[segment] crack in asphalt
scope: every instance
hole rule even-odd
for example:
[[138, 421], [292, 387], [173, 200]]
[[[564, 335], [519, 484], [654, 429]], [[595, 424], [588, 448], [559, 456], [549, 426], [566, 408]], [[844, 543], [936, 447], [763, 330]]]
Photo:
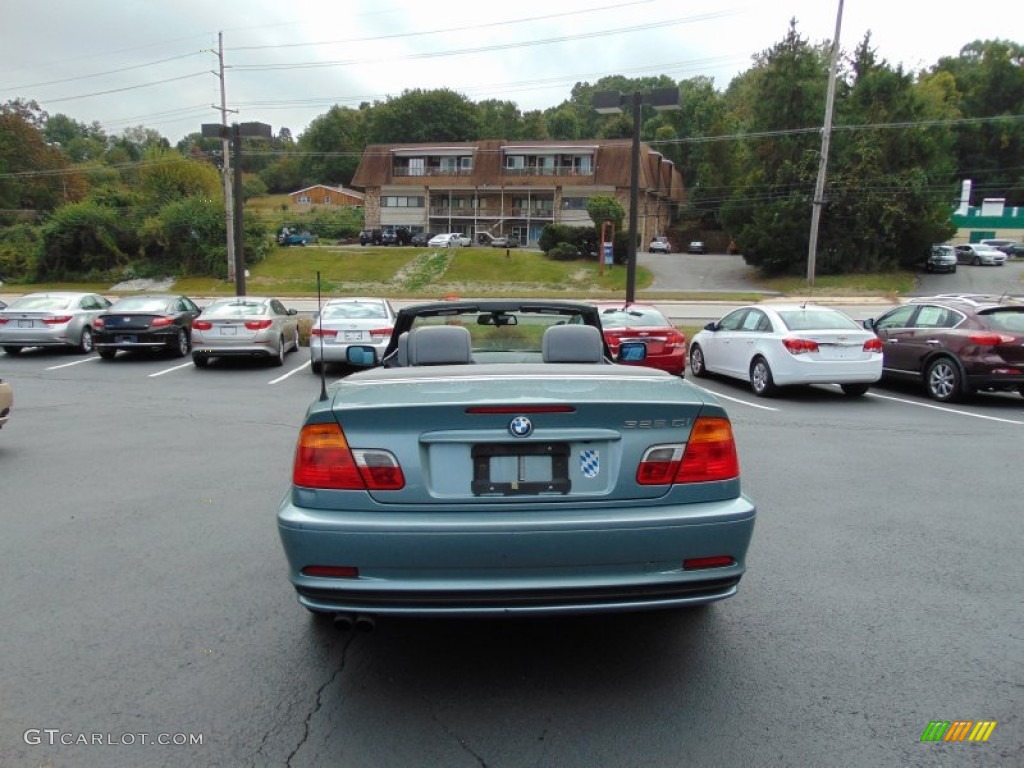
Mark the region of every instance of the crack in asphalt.
[[[303, 724], [303, 734], [292, 751], [288, 755], [285, 762], [285, 766], [291, 766], [293, 759], [309, 738], [311, 719], [321, 710], [323, 703], [323, 693], [338, 677], [345, 668], [348, 651], [355, 639], [355, 632], [343, 646], [339, 665], [330, 676], [316, 691], [315, 704], [305, 717]], [[261, 752], [272, 728], [263, 737], [257, 755]]]
[[[443, 731], [446, 735], [456, 740], [462, 749], [476, 760], [482, 768], [487, 768], [487, 763], [483, 757], [475, 752], [469, 745], [467, 740], [457, 734], [446, 725], [436, 714], [431, 707], [431, 718]], [[428, 706], [431, 701], [427, 700]]]

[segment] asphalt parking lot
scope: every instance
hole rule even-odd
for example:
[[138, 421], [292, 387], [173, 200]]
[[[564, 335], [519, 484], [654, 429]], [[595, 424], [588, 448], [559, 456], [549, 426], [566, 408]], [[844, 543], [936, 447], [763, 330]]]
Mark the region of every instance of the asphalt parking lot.
[[[382, 621], [370, 635], [316, 628], [293, 598], [273, 516], [288, 481], [294, 443], [306, 406], [320, 391], [304, 351], [289, 356], [283, 369], [248, 361], [224, 361], [201, 371], [179, 360], [146, 356], [101, 362], [94, 356], [28, 351], [15, 358], [0, 356], [0, 375], [14, 384], [16, 411], [0, 435], [3, 505], [0, 665], [0, 764], [7, 766], [370, 766], [1017, 765], [1023, 763], [1020, 529], [1017, 476], [1024, 427], [1024, 397], [983, 395], [953, 406], [938, 405], [913, 388], [878, 387], [854, 401], [834, 387], [804, 388], [772, 400], [755, 399], [744, 384], [721, 379], [700, 382], [724, 401], [736, 426], [745, 490], [759, 505], [759, 520], [739, 596], [701, 611], [569, 619], [472, 622]], [[983, 720], [998, 721], [988, 743], [921, 743], [930, 720]]]

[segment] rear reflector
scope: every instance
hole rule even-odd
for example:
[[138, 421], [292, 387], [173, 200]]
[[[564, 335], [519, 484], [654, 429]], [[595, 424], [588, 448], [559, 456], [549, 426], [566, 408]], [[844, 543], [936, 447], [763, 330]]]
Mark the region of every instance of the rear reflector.
[[359, 568], [352, 566], [337, 566], [313, 565], [301, 568], [301, 574], [307, 576], [337, 578], [359, 578]]
[[683, 561], [683, 569], [690, 570], [735, 566], [735, 560], [730, 556], [711, 556], [713, 557], [691, 558]]
[[467, 408], [465, 412], [470, 415], [489, 414], [515, 414], [560, 413], [571, 413], [575, 412], [575, 407], [564, 405], [517, 405], [513, 406], [477, 406]]

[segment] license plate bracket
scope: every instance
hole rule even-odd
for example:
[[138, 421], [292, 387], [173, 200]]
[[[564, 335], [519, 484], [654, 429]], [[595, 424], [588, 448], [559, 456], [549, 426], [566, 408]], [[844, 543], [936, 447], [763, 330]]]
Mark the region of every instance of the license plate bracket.
[[[539, 443], [491, 443], [473, 445], [471, 452], [473, 468], [472, 492], [476, 495], [517, 495], [547, 493], [569, 494], [571, 487], [568, 469], [570, 452], [569, 445], [563, 442]], [[492, 479], [492, 459], [502, 459], [507, 457], [514, 459], [518, 465], [517, 477], [512, 480]], [[536, 459], [550, 458], [550, 472], [538, 473]], [[549, 475], [541, 479], [535, 478], [537, 474]]]
[[116, 335], [115, 338], [115, 343], [120, 344], [133, 344], [137, 342], [137, 337], [134, 335]]

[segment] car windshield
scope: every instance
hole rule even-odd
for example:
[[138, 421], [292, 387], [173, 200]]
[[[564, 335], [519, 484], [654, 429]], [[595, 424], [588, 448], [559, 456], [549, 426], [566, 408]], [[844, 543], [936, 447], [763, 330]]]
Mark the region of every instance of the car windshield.
[[978, 315], [978, 319], [987, 327], [991, 329], [1011, 332], [1017, 334], [1024, 334], [1024, 307], [1015, 308], [1007, 307], [987, 311]]
[[64, 297], [40, 296], [26, 296], [15, 300], [6, 308], [9, 310], [25, 310], [29, 311], [52, 310], [60, 310], [67, 309], [71, 304], [71, 299]]
[[262, 303], [248, 301], [234, 301], [221, 303], [217, 302], [211, 305], [203, 312], [203, 316], [208, 317], [237, 317], [267, 314], [267, 307]]
[[111, 309], [113, 311], [141, 311], [154, 312], [163, 311], [166, 307], [168, 302], [165, 298], [153, 297], [143, 297], [126, 297], [119, 300], [116, 303]]
[[350, 319], [383, 319], [388, 316], [382, 304], [378, 303], [350, 302], [349, 303], [329, 304], [323, 308], [321, 315], [323, 320]]
[[668, 321], [659, 311], [648, 308], [639, 308], [634, 306], [627, 308], [609, 308], [601, 310], [601, 323], [603, 328], [616, 328], [634, 326], [665, 326], [669, 325]]
[[843, 330], [854, 329], [861, 330], [859, 326], [851, 319], [845, 315], [836, 311], [821, 309], [802, 309], [798, 310], [785, 310], [777, 312], [787, 329], [793, 331], [828, 330]]
[[[580, 324], [584, 322], [582, 316], [576, 313], [546, 309], [532, 310], [526, 307], [513, 310], [491, 311], [472, 308], [468, 311], [440, 315], [418, 316], [413, 321], [412, 328], [433, 325], [461, 325], [469, 330], [476, 362], [493, 362], [512, 361], [510, 355], [517, 355], [514, 361], [524, 361], [539, 360], [542, 349], [542, 341], [545, 330], [553, 325]], [[529, 353], [530, 357], [526, 358], [517, 357], [522, 353]]]

